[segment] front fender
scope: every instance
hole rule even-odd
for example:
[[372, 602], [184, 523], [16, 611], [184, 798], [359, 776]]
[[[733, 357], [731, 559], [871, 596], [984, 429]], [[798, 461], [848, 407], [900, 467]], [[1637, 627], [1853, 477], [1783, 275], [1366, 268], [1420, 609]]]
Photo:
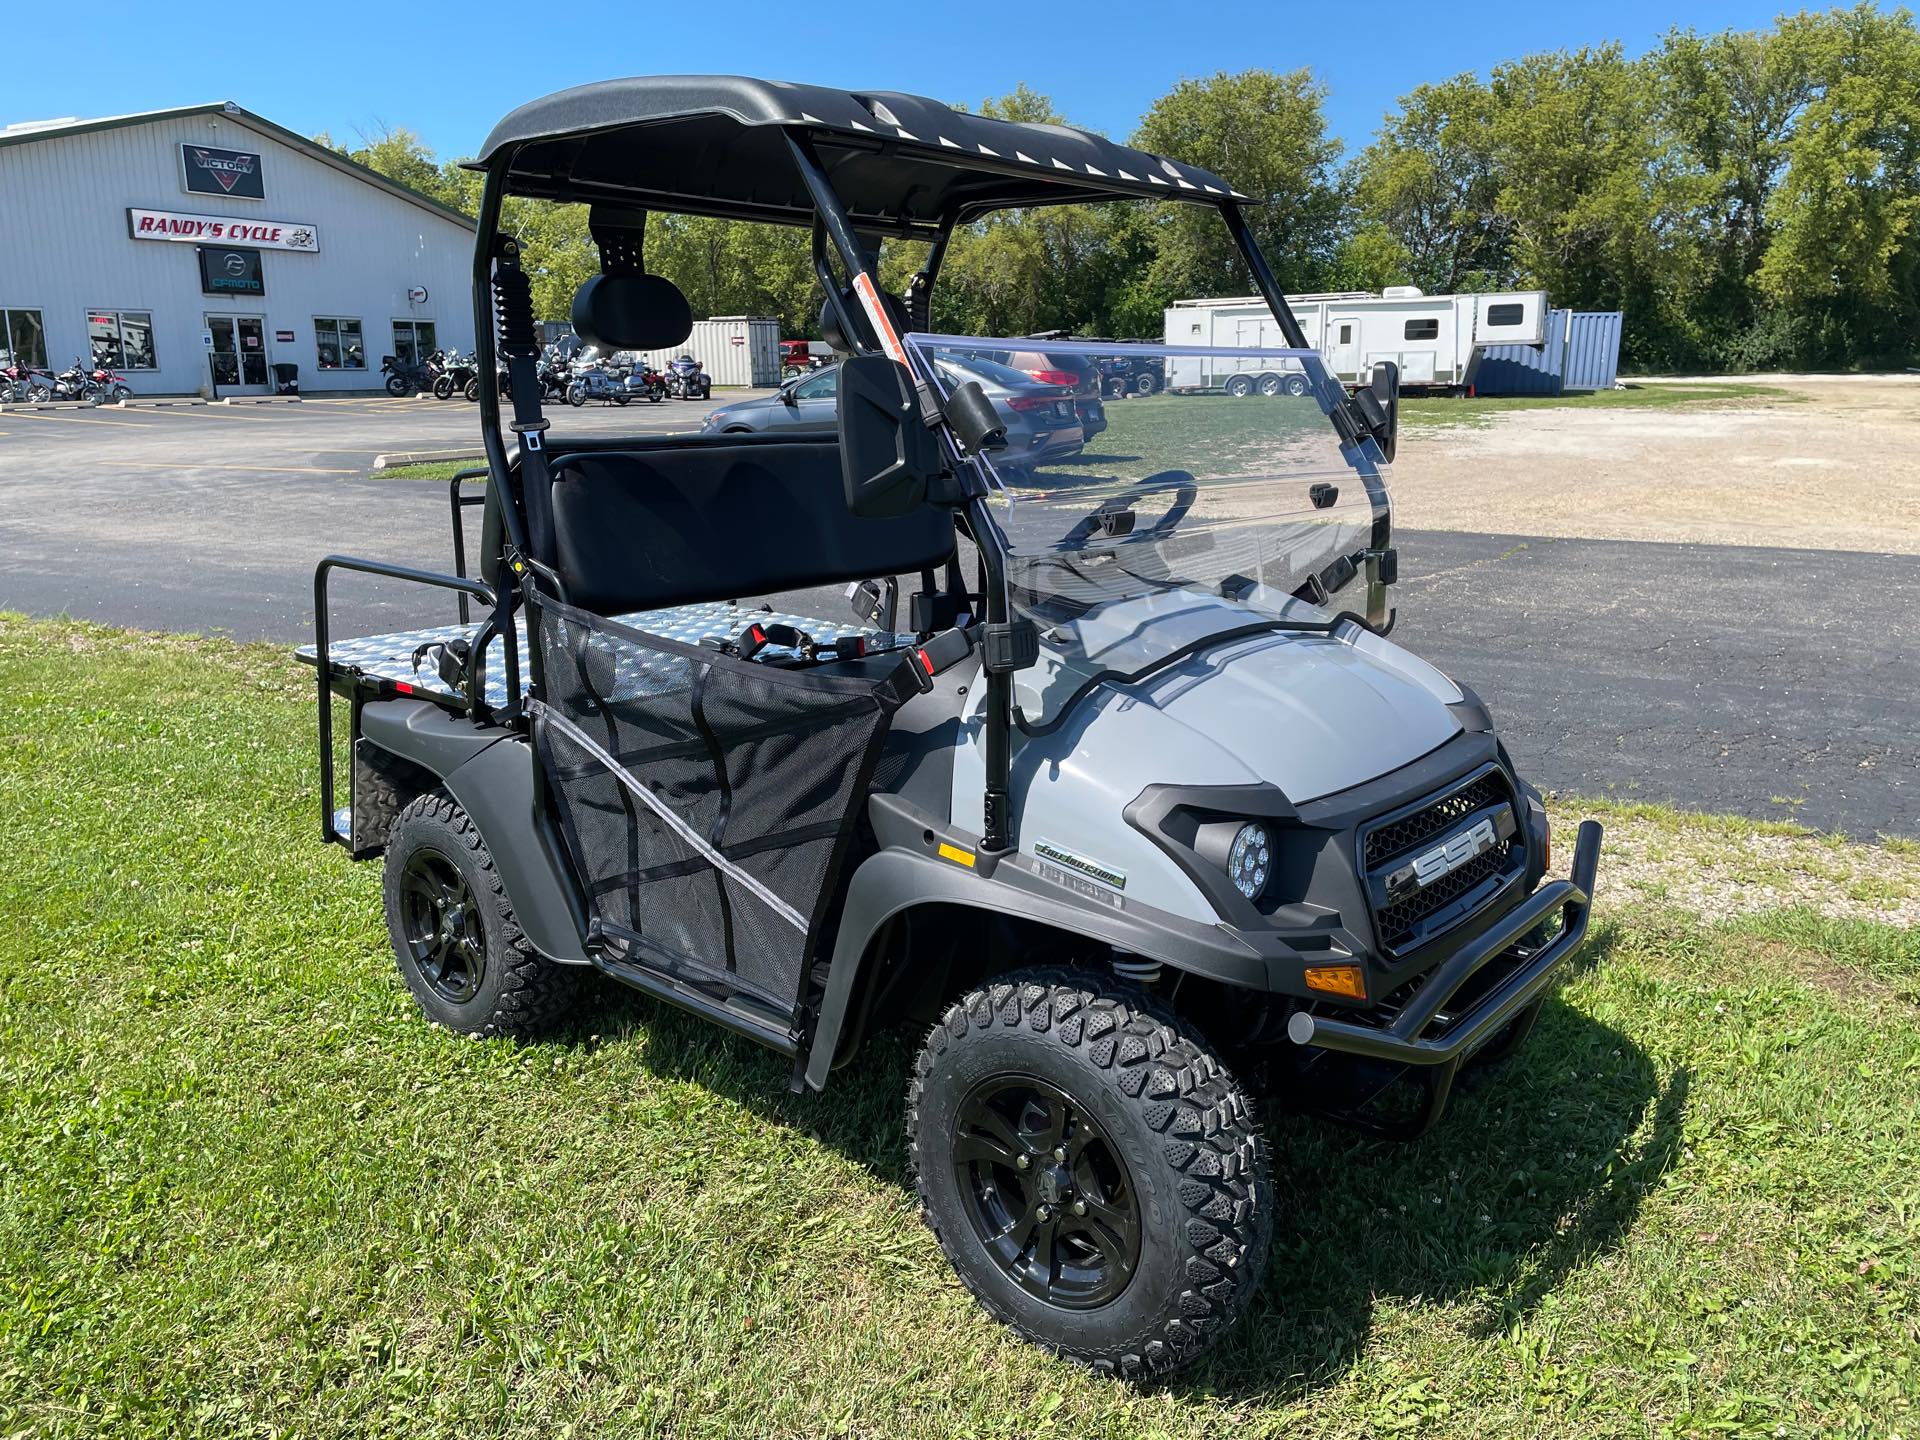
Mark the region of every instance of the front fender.
[[[826, 1082], [872, 940], [889, 919], [923, 903], [961, 905], [1032, 921], [1183, 970], [1260, 991], [1268, 990], [1269, 967], [1277, 957], [1261, 953], [1225, 927], [1194, 922], [1103, 891], [1098, 885], [1022, 854], [978, 858], [969, 836], [922, 828], [923, 841], [886, 847], [866, 860], [853, 875], [842, 912], [825, 995], [805, 1059], [805, 1081], [817, 1090]], [[941, 848], [976, 858], [971, 866], [940, 857]]]

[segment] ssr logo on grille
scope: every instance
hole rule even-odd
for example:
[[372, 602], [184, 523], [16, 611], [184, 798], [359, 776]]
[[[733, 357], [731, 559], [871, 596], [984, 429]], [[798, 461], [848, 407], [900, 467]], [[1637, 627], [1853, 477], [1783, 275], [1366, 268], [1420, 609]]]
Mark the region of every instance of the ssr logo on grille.
[[1500, 841], [1500, 835], [1492, 817], [1485, 817], [1397, 868], [1387, 879], [1389, 895], [1403, 895], [1429, 886], [1496, 847]]

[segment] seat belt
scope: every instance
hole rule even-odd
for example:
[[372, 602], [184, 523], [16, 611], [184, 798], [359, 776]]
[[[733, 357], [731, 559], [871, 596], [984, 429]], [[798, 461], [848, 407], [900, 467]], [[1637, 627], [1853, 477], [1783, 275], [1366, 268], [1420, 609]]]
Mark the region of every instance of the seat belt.
[[[535, 336], [530, 284], [520, 265], [520, 247], [513, 237], [501, 237], [493, 267], [492, 282], [497, 328], [497, 349], [506, 362], [512, 418], [509, 428], [519, 440], [521, 492], [526, 506], [528, 539], [535, 560], [550, 566], [555, 558], [551, 492], [551, 474], [544, 439], [550, 423], [543, 415], [537, 365], [539, 349]], [[497, 384], [497, 376], [481, 377], [481, 384]]]

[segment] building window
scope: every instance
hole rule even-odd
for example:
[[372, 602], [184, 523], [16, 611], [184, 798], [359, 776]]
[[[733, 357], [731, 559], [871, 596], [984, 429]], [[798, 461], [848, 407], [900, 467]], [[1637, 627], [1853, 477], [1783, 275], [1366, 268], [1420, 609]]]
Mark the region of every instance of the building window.
[[319, 370], [366, 369], [361, 320], [354, 318], [314, 317], [314, 327]]
[[424, 364], [427, 357], [437, 349], [435, 323], [431, 321], [401, 320], [392, 321], [395, 359], [403, 365], [414, 366]]
[[92, 310], [88, 312], [88, 330], [93, 367], [119, 370], [151, 370], [157, 368], [151, 312], [131, 312]]
[[1427, 318], [1423, 319], [1410, 319], [1404, 323], [1404, 338], [1408, 340], [1430, 340], [1438, 338], [1439, 326], [1437, 318]]
[[48, 363], [41, 312], [36, 309], [0, 309], [0, 351], [6, 352], [2, 363], [32, 368], [46, 368]]
[[1488, 326], [1493, 327], [1517, 326], [1523, 322], [1524, 308], [1521, 303], [1502, 303], [1490, 305], [1487, 310], [1485, 318]]

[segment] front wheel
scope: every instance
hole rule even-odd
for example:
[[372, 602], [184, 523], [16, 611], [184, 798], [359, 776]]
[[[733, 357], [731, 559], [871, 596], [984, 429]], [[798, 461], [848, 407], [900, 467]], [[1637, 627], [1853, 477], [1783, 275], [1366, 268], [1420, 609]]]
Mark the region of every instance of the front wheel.
[[480, 379], [476, 377], [468, 380], [463, 390], [464, 398], [471, 403], [476, 403], [480, 397], [481, 389]]
[[566, 400], [569, 406], [576, 408], [583, 407], [586, 401], [586, 388], [583, 382], [575, 382], [568, 387], [566, 394]]
[[1229, 1328], [1264, 1273], [1272, 1220], [1267, 1153], [1246, 1097], [1205, 1044], [1144, 992], [1094, 972], [1054, 968], [1017, 973], [959, 1000], [932, 1031], [919, 1057], [909, 1091], [908, 1151], [924, 1216], [960, 1277], [988, 1312], [1032, 1342], [1101, 1371], [1129, 1376], [1168, 1372], [1197, 1358]]
[[385, 382], [386, 391], [392, 396], [402, 398], [411, 393], [411, 387], [405, 379], [398, 375], [390, 375]]
[[444, 401], [452, 397], [454, 390], [454, 383], [451, 376], [443, 374], [435, 378], [432, 387], [432, 394], [436, 399]]
[[1159, 386], [1159, 382], [1156, 376], [1150, 372], [1143, 372], [1134, 379], [1134, 393], [1143, 397], [1150, 397], [1157, 393]]

